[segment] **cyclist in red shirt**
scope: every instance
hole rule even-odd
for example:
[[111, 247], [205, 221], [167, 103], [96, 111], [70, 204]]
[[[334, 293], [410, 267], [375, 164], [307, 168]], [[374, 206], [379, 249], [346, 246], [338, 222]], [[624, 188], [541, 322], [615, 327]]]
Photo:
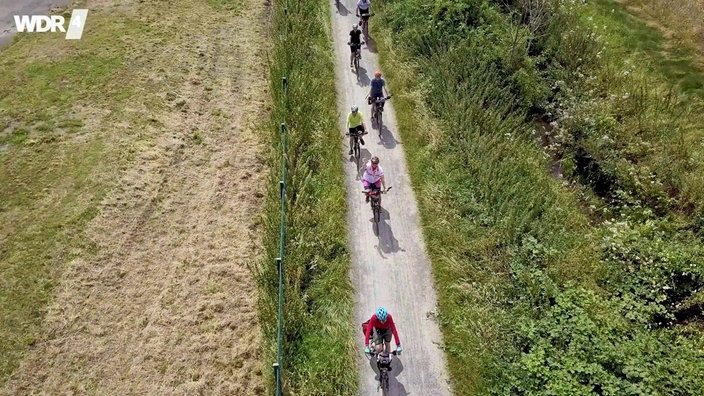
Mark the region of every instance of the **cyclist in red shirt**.
[[395, 351], [399, 354], [402, 350], [397, 331], [392, 316], [388, 313], [384, 307], [379, 307], [369, 320], [366, 328], [365, 337], [365, 353], [369, 354], [371, 351], [369, 347], [369, 342], [372, 329], [374, 329], [374, 343], [377, 355], [381, 353], [384, 345], [387, 353], [391, 352], [390, 348], [391, 336], [393, 334], [397, 346]]

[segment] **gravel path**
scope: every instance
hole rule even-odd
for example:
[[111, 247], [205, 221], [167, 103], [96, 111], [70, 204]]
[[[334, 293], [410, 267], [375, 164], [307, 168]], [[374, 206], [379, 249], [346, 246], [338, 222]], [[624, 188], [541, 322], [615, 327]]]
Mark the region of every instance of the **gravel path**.
[[[332, 4], [332, 29], [336, 54], [336, 72], [341, 124], [341, 131], [345, 130], [344, 121], [352, 103], [359, 105], [370, 133], [365, 137], [366, 145], [362, 147], [361, 166], [374, 155], [379, 157], [386, 176], [387, 186], [394, 186], [382, 199], [383, 210], [377, 236], [373, 225], [371, 208], [364, 201], [359, 173], [351, 156], [347, 156], [347, 137], [343, 146], [346, 165], [347, 200], [350, 210], [348, 215], [349, 233], [353, 262], [352, 276], [356, 289], [355, 322], [361, 323], [369, 318], [379, 304], [385, 306], [394, 317], [404, 351], [402, 355], [393, 362], [390, 381], [390, 395], [450, 395], [443, 352], [440, 348], [441, 334], [433, 316], [436, 306], [436, 297], [429, 259], [424, 246], [416, 200], [409, 179], [404, 152], [397, 129], [392, 100], [385, 105], [384, 124], [380, 136], [377, 129], [371, 129], [370, 109], [365, 100], [369, 87], [369, 80], [379, 65], [372, 41], [370, 46], [363, 45], [359, 77], [349, 68], [348, 34], [355, 20], [353, 0], [341, 0], [339, 5]], [[360, 355], [359, 362], [361, 395], [377, 394], [376, 367]], [[357, 343], [360, 351], [364, 348], [360, 327]], [[379, 21], [371, 17], [371, 25]], [[392, 85], [389, 93], [394, 94]]]

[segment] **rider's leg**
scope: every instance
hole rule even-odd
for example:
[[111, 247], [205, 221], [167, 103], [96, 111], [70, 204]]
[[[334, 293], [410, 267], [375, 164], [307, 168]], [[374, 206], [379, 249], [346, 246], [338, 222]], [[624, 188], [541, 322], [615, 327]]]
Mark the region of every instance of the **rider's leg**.
[[371, 114], [372, 118], [375, 118], [376, 116], [377, 102], [377, 98], [381, 96], [383, 96], [377, 93], [373, 93], [375, 94], [370, 95], [372, 101], [372, 105]]
[[356, 128], [350, 128], [348, 129], [349, 139], [349, 155], [352, 155], [353, 153], [353, 147], [354, 139], [353, 135], [356, 131]]
[[359, 133], [359, 138], [361, 145], [365, 145], [365, 143], [362, 136], [364, 132], [364, 130], [363, 126], [359, 126], [357, 129], [357, 130]]
[[383, 346], [384, 347], [386, 352], [389, 353], [391, 352], [390, 345], [392, 334], [391, 329], [385, 329], [381, 331], [380, 336], [380, 343], [382, 347], [381, 350], [384, 350]]
[[[370, 188], [370, 183], [366, 180], [363, 179], [363, 184], [364, 190], [368, 192]], [[370, 200], [370, 198], [368, 194], [365, 194], [366, 197], [365, 200], [368, 203]]]
[[375, 351], [377, 355], [381, 353], [383, 348], [383, 344], [384, 338], [383, 340], [382, 335], [379, 330], [379, 329], [374, 328], [374, 345]]
[[[381, 180], [379, 180], [375, 183], [374, 184], [377, 190], [381, 190]], [[378, 194], [379, 202], [379, 206], [381, 206], [381, 204], [382, 194]], [[389, 341], [390, 343], [390, 340]]]

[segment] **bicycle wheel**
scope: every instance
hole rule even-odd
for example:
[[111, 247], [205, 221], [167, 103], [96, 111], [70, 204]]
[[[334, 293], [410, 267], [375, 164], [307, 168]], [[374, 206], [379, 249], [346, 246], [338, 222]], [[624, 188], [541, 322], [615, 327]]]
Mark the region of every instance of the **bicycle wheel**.
[[389, 381], [388, 374], [386, 370], [384, 370], [380, 375], [380, 384], [382, 391], [382, 395], [386, 395], [389, 390]]
[[382, 114], [384, 114], [380, 111], [378, 111], [377, 118], [377, 122], [379, 137], [381, 137], [382, 131]]
[[374, 223], [379, 223], [380, 219], [380, 208], [378, 205], [374, 207], [373, 210]]

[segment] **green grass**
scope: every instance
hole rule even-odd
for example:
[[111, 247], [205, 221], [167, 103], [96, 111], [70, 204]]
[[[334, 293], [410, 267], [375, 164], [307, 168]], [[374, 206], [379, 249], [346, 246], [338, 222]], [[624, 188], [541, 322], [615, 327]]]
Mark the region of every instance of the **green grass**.
[[[387, 0], [377, 10], [379, 19], [372, 26], [386, 77], [396, 96], [394, 105], [420, 210], [439, 295], [439, 317], [455, 394], [615, 395], [640, 394], [701, 394], [704, 390], [703, 339], [698, 320], [679, 322], [689, 314], [680, 307], [697, 305], [697, 290], [704, 286], [701, 220], [682, 213], [700, 213], [702, 191], [696, 158], [700, 158], [701, 126], [696, 99], [683, 105], [682, 98], [661, 89], [662, 77], [629, 57], [610, 32], [594, 40], [589, 9], [579, 6], [551, 10], [549, 26], [532, 38], [532, 51], [514, 51], [529, 34], [510, 8], [499, 8], [480, 0], [447, 1]], [[535, 115], [552, 117], [559, 126], [551, 136], [554, 145], [547, 153], [537, 144], [533, 132]], [[552, 153], [560, 154], [567, 179], [557, 181], [547, 173]], [[623, 73], [624, 60], [630, 61], [629, 73]], [[642, 32], [645, 41], [653, 32]]]
[[[273, 144], [269, 160], [272, 171], [265, 207], [265, 237], [266, 257], [259, 267], [259, 279], [261, 288], [260, 315], [263, 324], [265, 356], [270, 363], [276, 361], [277, 275], [275, 258], [279, 256], [279, 187], [282, 143], [279, 123], [286, 122], [288, 178], [286, 178], [287, 194], [286, 240], [284, 265], [285, 291], [282, 371], [284, 380], [284, 394], [301, 395], [348, 395], [356, 393], [357, 377], [352, 336], [356, 328], [352, 324], [352, 287], [349, 277], [350, 260], [345, 233], [345, 194], [335, 94], [334, 62], [329, 29], [329, 3], [314, 0], [289, 2], [288, 18], [283, 14], [283, 3], [275, 3], [271, 36], [274, 40], [270, 58], [270, 73], [275, 103], [269, 128]], [[286, 94], [281, 84], [285, 76], [289, 82]]]
[[697, 66], [696, 54], [683, 43], [665, 38], [663, 34], [640, 18], [632, 14], [621, 4], [612, 0], [599, 0], [594, 3], [592, 18], [596, 26], [605, 26], [609, 38], [624, 57], [637, 59], [641, 62], [645, 60], [649, 64], [653, 71], [662, 75], [665, 80], [677, 87], [686, 94], [699, 96], [697, 97], [704, 99], [704, 70]]
[[[394, 105], [414, 187], [419, 200], [425, 237], [439, 291], [440, 321], [455, 394], [487, 394], [489, 387], [485, 377], [491, 377], [498, 364], [498, 358], [512, 349], [510, 335], [504, 332], [514, 318], [501, 299], [506, 292], [505, 277], [526, 276], [529, 269], [512, 268], [510, 263], [533, 234], [539, 241], [535, 248], [547, 252], [542, 268], [555, 277], [565, 280], [577, 280], [598, 270], [592, 246], [595, 239], [573, 193], [559, 190], [560, 182], [550, 179], [546, 171], [547, 164], [533, 144], [492, 131], [512, 132], [517, 137], [528, 134], [528, 126], [498, 102], [494, 102], [483, 93], [463, 90], [461, 95], [436, 100], [448, 106], [441, 119], [428, 116], [431, 112], [418, 98], [424, 97], [420, 80], [410, 66], [413, 62], [393, 45], [389, 31], [374, 29], [375, 37], [383, 36], [385, 40], [378, 43], [383, 70], [396, 94]], [[468, 124], [461, 124], [451, 116], [462, 117], [466, 114], [475, 118]], [[484, 114], [487, 105], [497, 112]], [[428, 171], [435, 176], [431, 182], [427, 180]], [[459, 98], [461, 102], [453, 105], [449, 102]], [[461, 136], [449, 137], [450, 132]]]
[[[0, 174], [0, 182], [4, 187], [2, 210], [4, 225], [10, 219], [7, 215], [17, 216], [12, 232], [5, 237], [0, 255], [0, 272], [2, 276], [0, 312], [4, 319], [0, 328], [1, 350], [0, 377], [3, 381], [14, 369], [27, 347], [32, 345], [38, 333], [44, 307], [47, 303], [64, 265], [79, 256], [87, 257], [94, 249], [82, 231], [84, 227], [97, 213], [96, 208], [105, 192], [105, 186], [93, 179], [92, 171], [105, 154], [105, 147], [101, 140], [96, 139], [81, 145], [74, 145], [68, 154], [63, 146], [47, 147], [39, 151], [14, 149], [11, 154], [23, 157], [13, 160], [8, 156], [3, 162]], [[51, 199], [58, 189], [68, 189], [68, 193], [61, 198]], [[60, 158], [62, 165], [50, 168], [40, 165], [54, 162]]]
[[[0, 52], [0, 68], [10, 72], [0, 74], [0, 124], [6, 132], [0, 131], [0, 145], [5, 147], [0, 153], [0, 310], [0, 386], [7, 380], [29, 348], [42, 337], [42, 320], [54, 290], [68, 264], [76, 257], [88, 260], [98, 252], [85, 228], [98, 213], [102, 199], [114, 185], [121, 169], [126, 169], [136, 153], [133, 144], [138, 135], [128, 136], [150, 125], [149, 114], [127, 110], [132, 106], [163, 110], [164, 106], [158, 94], [171, 84], [179, 84], [179, 78], [165, 78], [159, 83], [141, 78], [158, 62], [146, 46], [135, 47], [130, 40], [143, 43], [176, 37], [168, 28], [153, 27], [145, 28], [143, 21], [119, 14], [106, 15], [92, 14], [81, 42], [67, 41], [57, 36], [43, 35], [20, 35], [11, 46]], [[130, 130], [116, 125], [130, 125]]]

